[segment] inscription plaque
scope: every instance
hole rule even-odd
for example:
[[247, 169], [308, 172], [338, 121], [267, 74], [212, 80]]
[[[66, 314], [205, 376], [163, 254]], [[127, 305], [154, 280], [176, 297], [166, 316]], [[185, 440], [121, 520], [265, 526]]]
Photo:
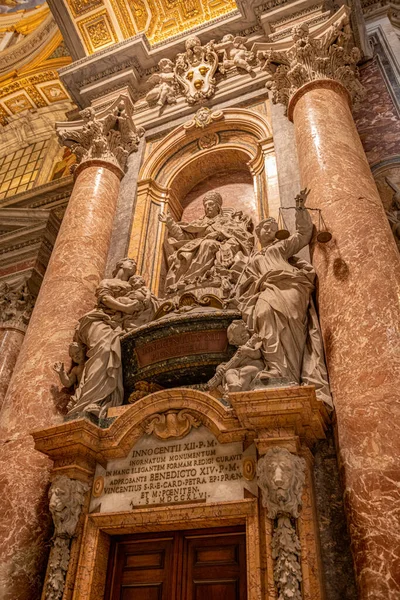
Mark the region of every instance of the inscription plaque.
[[160, 504], [169, 504], [193, 502], [212, 502], [243, 499], [245, 488], [257, 496], [258, 490], [255, 480], [250, 481], [243, 477], [243, 465], [256, 456], [254, 444], [243, 452], [243, 444], [239, 442], [224, 444], [220, 444], [211, 432], [202, 426], [182, 439], [163, 442], [152, 436], [145, 436], [135, 445], [126, 458], [110, 461], [105, 469], [97, 465], [90, 510], [100, 512], [111, 512], [132, 510], [138, 507]]
[[194, 355], [217, 352], [225, 352], [228, 345], [226, 330], [217, 330], [213, 331], [185, 332], [174, 335], [138, 346], [135, 350], [139, 366], [144, 367], [157, 362], [173, 358], [182, 357], [188, 355]]

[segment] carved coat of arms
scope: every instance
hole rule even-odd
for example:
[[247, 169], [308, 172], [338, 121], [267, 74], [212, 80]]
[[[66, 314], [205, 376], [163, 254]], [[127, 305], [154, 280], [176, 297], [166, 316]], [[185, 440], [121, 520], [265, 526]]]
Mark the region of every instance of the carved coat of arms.
[[198, 37], [194, 36], [187, 39], [185, 44], [186, 52], [178, 55], [176, 60], [175, 69], [175, 75], [189, 104], [193, 104], [200, 101], [210, 98], [214, 93], [216, 84], [214, 77], [218, 66], [218, 55], [210, 44], [202, 46]]

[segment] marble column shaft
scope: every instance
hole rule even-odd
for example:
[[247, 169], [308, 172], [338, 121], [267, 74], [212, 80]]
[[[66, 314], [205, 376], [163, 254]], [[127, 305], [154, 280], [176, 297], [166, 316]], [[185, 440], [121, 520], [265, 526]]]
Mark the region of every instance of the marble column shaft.
[[307, 205], [320, 208], [334, 239], [326, 245], [315, 243], [313, 260], [318, 276], [318, 305], [332, 390], [337, 414], [337, 434], [347, 511], [360, 600], [394, 600], [400, 597], [400, 534], [397, 511], [400, 501], [400, 470], [398, 458], [400, 451], [399, 418], [400, 338], [399, 334], [400, 314], [399, 298], [400, 284], [399, 255], [359, 137], [351, 114], [347, 92], [340, 84], [327, 80], [305, 84], [290, 102], [288, 115], [293, 118], [302, 184], [312, 190]]
[[0, 328], [0, 409], [1, 409], [18, 356], [24, 337], [24, 333], [20, 330], [9, 328]]
[[68, 349], [78, 319], [93, 307], [95, 289], [104, 272], [122, 171], [103, 161], [97, 160], [84, 163], [79, 167], [76, 181], [31, 318], [0, 415], [0, 438], [2, 442], [0, 469], [0, 485], [3, 492], [0, 496], [0, 513], [3, 517], [0, 527], [0, 597], [4, 600], [35, 600], [40, 598], [43, 572], [47, 558], [50, 521], [47, 498], [48, 476], [52, 461], [33, 450], [33, 441], [29, 434], [32, 430], [60, 423], [67, 399], [60, 391], [61, 385], [51, 366], [59, 359], [69, 365]]

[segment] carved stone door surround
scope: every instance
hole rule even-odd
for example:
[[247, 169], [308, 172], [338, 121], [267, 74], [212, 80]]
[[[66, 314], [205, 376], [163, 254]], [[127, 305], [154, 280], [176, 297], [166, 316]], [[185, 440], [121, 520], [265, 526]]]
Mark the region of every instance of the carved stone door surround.
[[[242, 442], [245, 448], [254, 442], [261, 456], [272, 447], [282, 447], [307, 459], [306, 477], [297, 532], [301, 546], [302, 592], [303, 600], [323, 600], [323, 593], [311, 472], [312, 456], [310, 449], [316, 440], [323, 438], [328, 415], [322, 403], [316, 400], [313, 385], [229, 394], [231, 407], [225, 406], [211, 395], [193, 389], [175, 388], [154, 393], [131, 405], [109, 409], [108, 417], [117, 417], [108, 428], [101, 429], [85, 418], [34, 432], [35, 448], [53, 459], [52, 481], [62, 475], [92, 485], [96, 464], [106, 467], [108, 461], [126, 457], [138, 441], [147, 435], [148, 424], [158, 415], [174, 411], [189, 413], [215, 436], [219, 444]], [[248, 493], [243, 499], [218, 502], [198, 502], [169, 505], [139, 506], [130, 511], [112, 512], [98, 512], [92, 503], [92, 512], [88, 514], [90, 498], [89, 491], [71, 547], [68, 570], [66, 574], [63, 600], [98, 600], [104, 594], [108, 555], [112, 536], [139, 533], [243, 525], [246, 529], [247, 549], [246, 554], [249, 600], [277, 600], [274, 584], [274, 563], [271, 552], [273, 521], [268, 516], [261, 500]], [[96, 490], [93, 486], [92, 497], [96, 498]]]

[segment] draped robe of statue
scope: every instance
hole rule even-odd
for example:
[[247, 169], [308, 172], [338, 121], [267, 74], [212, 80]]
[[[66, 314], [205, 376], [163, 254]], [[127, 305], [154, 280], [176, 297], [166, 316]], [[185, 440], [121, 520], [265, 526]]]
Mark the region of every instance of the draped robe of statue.
[[[235, 219], [231, 214], [224, 214], [222, 211], [214, 217], [205, 216], [194, 221], [189, 224], [183, 222], [174, 224], [170, 231], [172, 235], [168, 241], [175, 251], [169, 258], [170, 267], [167, 276], [166, 283], [167, 289], [174, 289], [177, 283], [183, 285], [201, 280], [209, 272], [217, 276], [225, 269], [229, 269], [237, 262], [242, 261], [244, 257], [249, 255], [254, 245], [254, 238], [247, 228], [247, 220]], [[219, 234], [219, 240], [208, 237]]]
[[120, 337], [121, 331], [122, 315], [110, 309], [102, 302], [102, 298], [110, 295], [114, 297], [127, 293], [130, 289], [129, 283], [118, 279], [110, 279], [101, 281], [96, 291], [99, 306], [80, 318], [75, 338], [86, 347], [87, 360], [81, 382], [74, 395], [75, 404], [68, 414], [72, 415], [88, 410], [98, 415], [103, 407], [120, 406], [123, 402], [123, 385]]
[[311, 296], [314, 289], [315, 271], [309, 262], [293, 256], [309, 243], [312, 232], [312, 224], [300, 210], [296, 213], [297, 231], [286, 240], [276, 241], [251, 256], [243, 274], [238, 291], [239, 301], [239, 308], [248, 327], [262, 338], [262, 354], [266, 367], [264, 373], [266, 377], [286, 379], [290, 383], [315, 384], [317, 397], [332, 407], [332, 402], [327, 377], [322, 342], [317, 315]]

